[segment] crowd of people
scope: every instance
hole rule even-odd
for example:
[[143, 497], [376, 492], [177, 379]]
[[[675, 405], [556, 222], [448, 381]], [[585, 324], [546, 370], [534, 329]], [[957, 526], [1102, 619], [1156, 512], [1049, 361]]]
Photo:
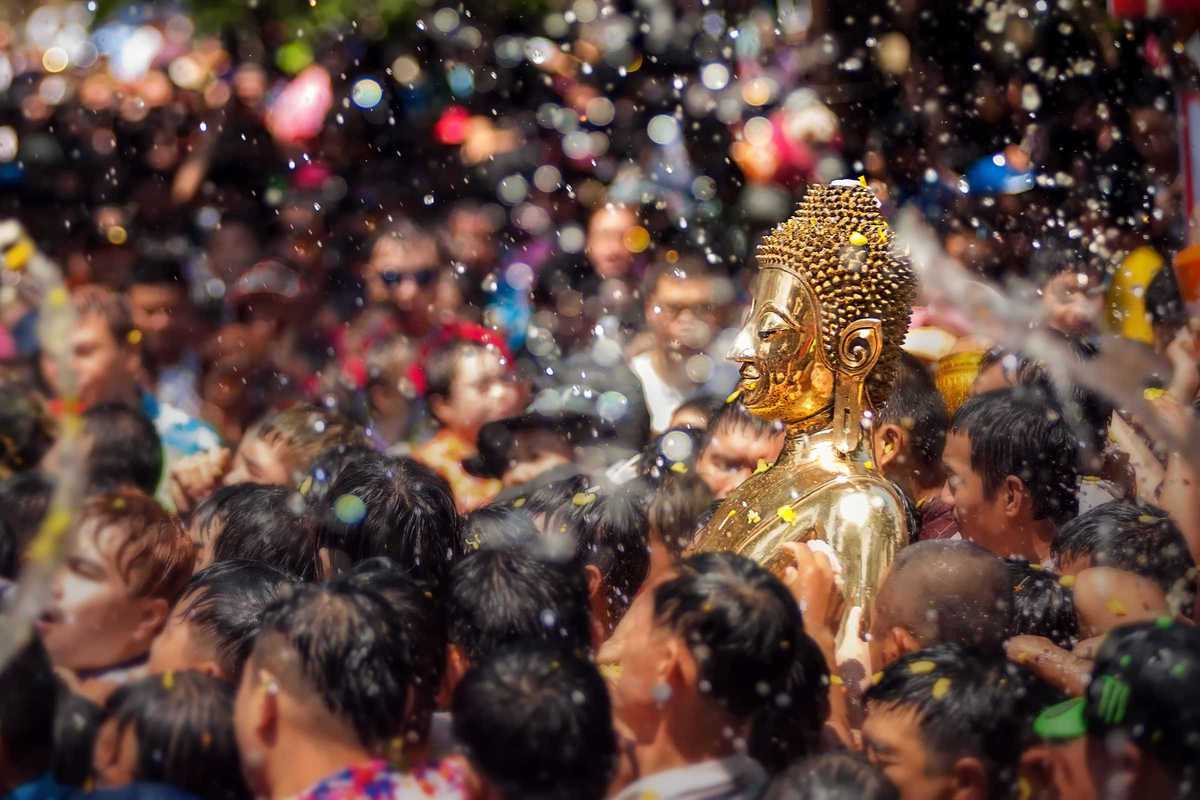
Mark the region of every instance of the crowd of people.
[[[1195, 80], [1189, 20], [1114, 20], [1098, 2], [730, 3], [576, 1], [418, 6], [413, 19], [375, 16], [297, 34], [266, 15], [210, 36], [182, 11], [143, 3], [94, 20], [95, 4], [51, 4], [0, 19], [0, 649], [0, 796], [29, 800], [79, 796], [237, 798], [872, 798], [1184, 798], [1200, 796], [1200, 446], [1200, 297], [1185, 258], [1189, 223], [1173, 118], [1174, 88]], [[786, 432], [739, 401], [737, 368], [724, 359], [748, 300], [760, 235], [788, 216], [808, 185], [851, 177], [871, 187], [888, 218], [913, 209], [945, 262], [1033, 307], [1034, 322], [1006, 335], [934, 294], [937, 265], [913, 264], [923, 285], [893, 390], [869, 417], [871, 464], [904, 498], [911, 536], [863, 607], [848, 608], [838, 556], [818, 541], [783, 544], [769, 569], [737, 555], [692, 548], [722, 499], [779, 458]]]

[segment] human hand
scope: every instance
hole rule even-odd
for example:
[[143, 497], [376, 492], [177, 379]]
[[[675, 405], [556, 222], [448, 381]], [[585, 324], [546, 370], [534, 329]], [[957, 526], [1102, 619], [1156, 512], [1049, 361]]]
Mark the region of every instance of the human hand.
[[831, 561], [825, 553], [815, 552], [806, 543], [790, 542], [781, 545], [775, 553], [784, 560], [783, 581], [795, 599], [802, 612], [806, 632], [815, 640], [822, 638], [834, 638], [841, 620], [845, 599], [837, 584], [837, 577]]
[[1167, 391], [1169, 395], [1180, 403], [1189, 404], [1194, 400], [1200, 387], [1200, 343], [1195, 332], [1188, 325], [1178, 331], [1166, 349], [1165, 354], [1172, 367], [1172, 378]]
[[1092, 662], [1058, 646], [1045, 637], [1029, 635], [1020, 635], [1010, 638], [1005, 644], [1006, 655], [1012, 661], [1027, 668], [1044, 681], [1070, 696], [1078, 696], [1084, 692], [1090, 678]]
[[215, 490], [228, 469], [231, 459], [231, 452], [224, 447], [195, 454], [179, 460], [171, 469], [168, 480], [168, 492], [178, 514], [183, 515], [191, 512], [198, 504]]

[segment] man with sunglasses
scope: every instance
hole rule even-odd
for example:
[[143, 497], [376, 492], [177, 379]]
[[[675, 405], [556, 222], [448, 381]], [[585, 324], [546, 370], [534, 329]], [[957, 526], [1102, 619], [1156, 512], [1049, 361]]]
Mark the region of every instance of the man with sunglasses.
[[432, 330], [434, 319], [433, 308], [443, 260], [439, 241], [433, 234], [423, 231], [408, 220], [401, 220], [387, 227], [374, 243], [365, 271], [367, 298], [371, 304], [389, 306], [395, 310], [397, 321], [404, 333], [412, 337], [423, 338]]

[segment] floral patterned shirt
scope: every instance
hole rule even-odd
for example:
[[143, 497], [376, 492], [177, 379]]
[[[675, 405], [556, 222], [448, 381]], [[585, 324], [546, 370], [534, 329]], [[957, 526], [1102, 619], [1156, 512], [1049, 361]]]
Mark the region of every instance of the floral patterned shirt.
[[457, 759], [447, 759], [434, 766], [424, 767], [405, 773], [393, 770], [385, 761], [377, 760], [355, 765], [324, 779], [298, 796], [294, 800], [399, 800], [411, 798], [443, 798], [447, 800], [467, 800], [472, 796], [468, 789], [465, 766]]

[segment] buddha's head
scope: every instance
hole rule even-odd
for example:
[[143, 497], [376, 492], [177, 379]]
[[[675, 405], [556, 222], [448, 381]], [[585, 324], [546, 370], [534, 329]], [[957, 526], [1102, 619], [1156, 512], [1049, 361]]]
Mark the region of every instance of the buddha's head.
[[908, 261], [892, 252], [892, 233], [880, 213], [878, 200], [868, 188], [854, 181], [839, 181], [829, 186], [811, 185], [796, 214], [765, 237], [758, 250], [759, 272], [753, 294], [753, 306], [729, 356], [741, 365], [741, 397], [750, 413], [794, 425], [829, 420], [838, 396], [843, 406], [857, 411], [885, 400], [894, 378], [899, 350], [908, 326], [915, 281]]

